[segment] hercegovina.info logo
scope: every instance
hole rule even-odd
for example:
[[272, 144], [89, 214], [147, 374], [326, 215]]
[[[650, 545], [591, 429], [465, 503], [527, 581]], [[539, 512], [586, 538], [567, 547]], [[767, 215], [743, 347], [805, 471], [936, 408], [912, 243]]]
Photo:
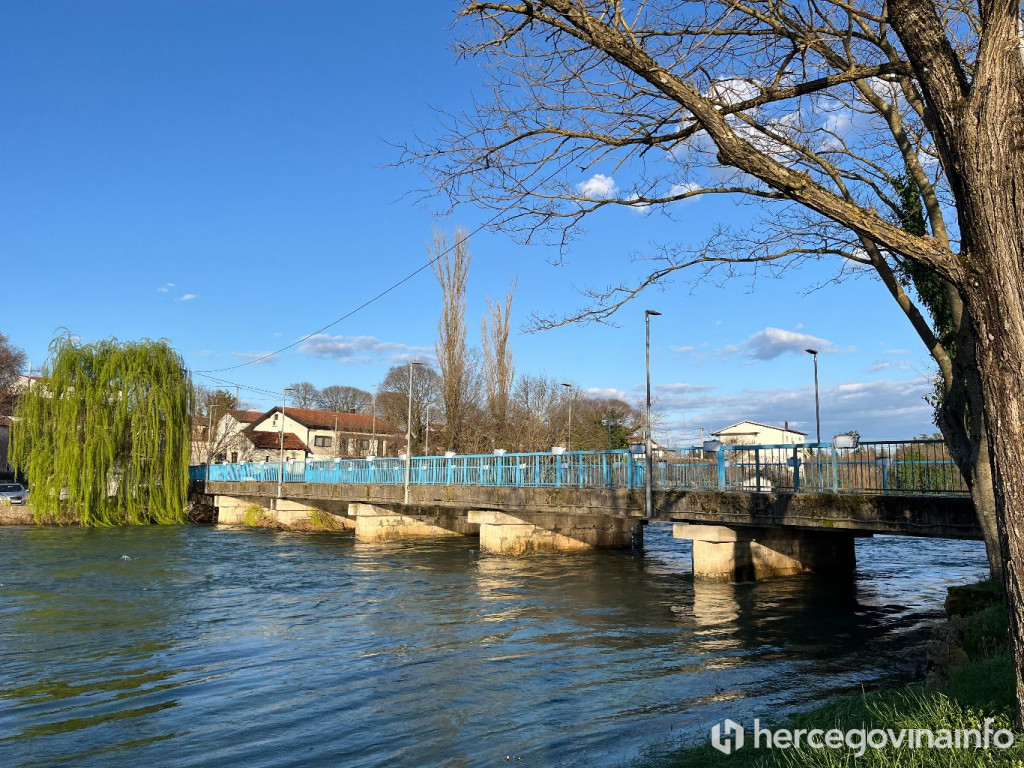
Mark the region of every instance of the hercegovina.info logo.
[[868, 749], [901, 748], [916, 749], [1008, 749], [1014, 745], [1014, 735], [1010, 730], [993, 728], [994, 718], [988, 718], [981, 729], [857, 729], [843, 730], [768, 728], [762, 727], [759, 719], [754, 719], [752, 739], [747, 738], [746, 727], [729, 718], [711, 728], [711, 743], [715, 749], [727, 755], [748, 746], [755, 749], [851, 749], [856, 757], [862, 757]]

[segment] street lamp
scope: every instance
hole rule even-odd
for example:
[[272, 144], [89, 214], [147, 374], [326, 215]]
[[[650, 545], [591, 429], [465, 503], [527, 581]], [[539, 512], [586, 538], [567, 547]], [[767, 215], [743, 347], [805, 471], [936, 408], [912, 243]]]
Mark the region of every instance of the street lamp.
[[280, 432], [280, 452], [279, 459], [280, 463], [277, 494], [279, 500], [282, 496], [284, 469], [284, 429], [286, 402], [286, 395], [288, 391], [294, 391], [289, 387], [285, 387], [282, 392], [282, 406]]
[[563, 382], [562, 386], [567, 388], [569, 402], [568, 425], [568, 429], [567, 450], [571, 452], [571, 442], [572, 420], [572, 384], [570, 383]]
[[412, 396], [413, 374], [413, 366], [419, 366], [423, 364], [418, 361], [409, 361], [408, 407], [407, 422], [406, 470], [405, 472], [404, 495], [404, 504], [408, 505], [409, 501], [411, 470], [411, 444], [412, 426], [411, 422], [412, 414]]
[[425, 408], [425, 437], [424, 456], [429, 456], [429, 419], [430, 405], [428, 404]]
[[816, 427], [817, 441], [820, 445], [821, 441], [820, 411], [819, 398], [818, 369], [818, 351], [814, 349], [808, 348], [805, 351], [813, 356], [814, 370], [815, 398]]
[[645, 517], [649, 518], [653, 517], [652, 486], [653, 463], [652, 454], [651, 398], [650, 355], [650, 317], [662, 315], [658, 311], [647, 309], [645, 315], [646, 385], [646, 393], [645, 478]]
[[375, 389], [371, 396], [372, 400], [372, 415], [371, 419], [372, 423], [372, 428], [371, 447], [370, 454], [375, 456], [378, 454], [376, 436], [376, 405], [377, 393]]

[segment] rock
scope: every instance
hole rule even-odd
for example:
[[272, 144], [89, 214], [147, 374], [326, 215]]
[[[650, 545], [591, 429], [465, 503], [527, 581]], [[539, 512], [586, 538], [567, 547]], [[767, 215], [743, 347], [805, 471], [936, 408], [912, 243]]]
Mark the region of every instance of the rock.
[[950, 587], [947, 591], [947, 596], [944, 606], [947, 617], [968, 616], [978, 612], [994, 604], [998, 604], [1003, 602], [1002, 588], [993, 582], [982, 582], [984, 583]]

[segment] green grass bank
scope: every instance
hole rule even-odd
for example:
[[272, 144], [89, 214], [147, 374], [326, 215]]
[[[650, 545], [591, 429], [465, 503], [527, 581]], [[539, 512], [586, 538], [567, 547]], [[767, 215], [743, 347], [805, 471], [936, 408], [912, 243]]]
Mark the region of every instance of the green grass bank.
[[[979, 584], [950, 588], [946, 602], [947, 622], [937, 628], [928, 653], [934, 665], [926, 680], [891, 688], [842, 696], [820, 707], [761, 727], [847, 732], [852, 729], [927, 729], [937, 734], [944, 729], [984, 729], [987, 717], [993, 730], [1013, 728], [1015, 707], [1014, 672], [1008, 646], [1008, 617], [1000, 586], [990, 581]], [[961, 749], [896, 747], [891, 744], [882, 749], [812, 748], [803, 743], [800, 748], [752, 748], [751, 723], [743, 723], [747, 727], [744, 747], [726, 755], [712, 748], [710, 740], [646, 762], [644, 768], [703, 768], [710, 765], [731, 768], [830, 768], [861, 766], [872, 768], [918, 768], [1002, 765], [1024, 767], [1024, 736], [1018, 736], [1010, 749], [966, 747]]]

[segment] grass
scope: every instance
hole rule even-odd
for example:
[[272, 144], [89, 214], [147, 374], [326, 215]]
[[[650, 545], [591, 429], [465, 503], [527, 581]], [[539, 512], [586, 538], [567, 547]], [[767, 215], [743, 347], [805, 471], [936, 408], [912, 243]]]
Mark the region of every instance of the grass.
[[[1013, 665], [1008, 646], [1008, 616], [997, 585], [971, 585], [967, 590], [997, 591], [996, 601], [973, 601], [974, 611], [953, 599], [961, 613], [950, 618], [951, 634], [959, 640], [945, 669], [934, 679], [883, 690], [843, 696], [817, 708], [768, 726], [774, 728], [838, 730], [863, 729], [927, 729], [937, 734], [943, 729], [983, 729], [986, 718], [994, 718], [991, 728], [1012, 730], [1015, 716], [1015, 693]], [[1013, 748], [914, 749], [906, 746], [864, 750], [861, 757], [854, 748], [816, 749], [805, 746], [787, 749], [751, 748], [752, 734], [747, 727], [747, 745], [727, 756], [713, 749], [708, 741], [647, 764], [652, 768], [703, 768], [710, 765], [740, 768], [925, 768], [1006, 765], [1024, 768], [1024, 737], [1018, 736]]]
[[244, 522], [246, 526], [253, 527], [259, 526], [263, 521], [265, 517], [265, 511], [257, 505], [253, 504], [247, 507], [244, 513]]
[[328, 531], [337, 531], [342, 530], [342, 524], [332, 515], [315, 508], [310, 515], [310, 526], [317, 530]]

